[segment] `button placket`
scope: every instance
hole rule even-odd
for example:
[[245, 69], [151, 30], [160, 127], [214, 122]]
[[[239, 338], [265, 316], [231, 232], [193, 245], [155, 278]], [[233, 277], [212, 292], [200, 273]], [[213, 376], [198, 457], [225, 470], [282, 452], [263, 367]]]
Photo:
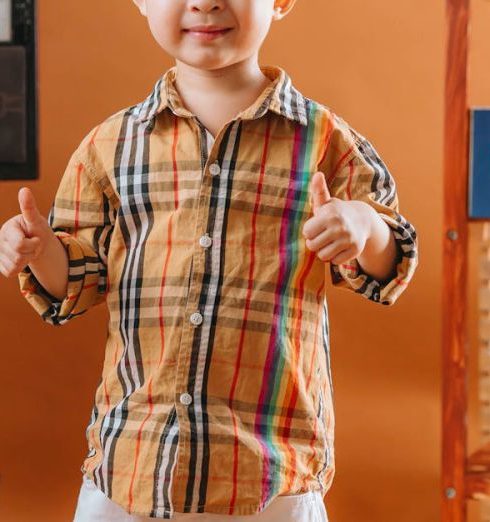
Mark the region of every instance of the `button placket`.
[[[188, 319], [188, 326], [184, 326], [179, 355], [179, 361], [177, 365], [175, 396], [179, 427], [179, 440], [180, 452], [178, 453], [176, 471], [178, 473], [184, 473], [188, 463], [189, 443], [188, 435], [189, 431], [189, 418], [187, 411], [194, 398], [188, 391], [184, 391], [188, 381], [188, 376], [194, 332], [194, 328], [198, 327], [203, 323], [204, 317], [199, 309], [200, 289], [200, 281], [205, 265], [205, 250], [212, 245], [212, 239], [206, 231], [198, 239], [199, 248], [193, 252], [192, 260], [193, 266], [190, 276], [187, 299], [185, 309], [185, 315]], [[221, 167], [218, 161], [208, 162], [219, 149], [219, 144], [222, 132], [218, 134], [209, 151], [200, 131], [199, 134], [201, 156], [205, 161], [202, 165], [203, 175], [207, 172], [212, 176], [201, 175], [200, 192], [196, 209], [196, 230], [205, 230], [208, 219], [210, 193], [213, 185], [213, 177], [221, 173]]]

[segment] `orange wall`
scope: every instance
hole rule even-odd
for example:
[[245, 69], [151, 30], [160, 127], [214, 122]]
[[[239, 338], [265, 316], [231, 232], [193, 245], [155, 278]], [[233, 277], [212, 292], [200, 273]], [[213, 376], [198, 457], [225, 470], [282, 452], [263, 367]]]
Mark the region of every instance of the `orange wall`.
[[[262, 50], [261, 63], [276, 63], [284, 67], [302, 93], [327, 105], [373, 142], [397, 180], [401, 211], [417, 228], [420, 240], [420, 266], [410, 286], [394, 307], [383, 307], [341, 290], [330, 289], [331, 346], [336, 415], [336, 478], [325, 499], [331, 522], [434, 522], [439, 519], [440, 431], [440, 333], [442, 217], [442, 151], [444, 72], [444, 0], [388, 0], [335, 2], [300, 0], [289, 16], [274, 26]], [[86, 451], [84, 433], [102, 365], [107, 313], [102, 305], [59, 329], [44, 324], [20, 295], [16, 278], [0, 279], [0, 309], [3, 355], [0, 376], [5, 386], [3, 396], [3, 428], [0, 432], [0, 519], [12, 522], [33, 520], [53, 522], [71, 520], [81, 480], [79, 468]], [[109, 115], [146, 97], [159, 75], [174, 62], [155, 44], [144, 20], [129, 0], [67, 2], [39, 1], [40, 180], [29, 182], [3, 182], [0, 223], [19, 212], [16, 192], [22, 186], [32, 187], [42, 211], [46, 216], [70, 154], [88, 130]], [[490, 78], [484, 69], [485, 53], [473, 57], [486, 75], [486, 88], [473, 88], [473, 99], [488, 104]], [[478, 0], [486, 19], [475, 22], [475, 35], [488, 33], [490, 5]]]

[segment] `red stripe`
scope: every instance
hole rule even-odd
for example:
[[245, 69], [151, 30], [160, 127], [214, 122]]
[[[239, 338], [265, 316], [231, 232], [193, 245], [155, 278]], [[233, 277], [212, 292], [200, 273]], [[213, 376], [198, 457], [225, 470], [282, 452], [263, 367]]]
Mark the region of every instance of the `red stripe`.
[[341, 157], [333, 169], [329, 176], [327, 180], [328, 184], [331, 181], [336, 174], [346, 157], [348, 157], [351, 153], [353, 149], [351, 146]]
[[110, 402], [110, 395], [107, 386], [107, 380], [104, 376], [104, 383], [103, 389], [104, 387], [104, 393], [105, 401], [107, 409], [106, 411], [108, 411], [111, 405]]
[[[312, 374], [313, 372], [314, 362], [316, 359], [317, 346], [318, 346], [317, 340], [317, 336], [319, 321], [319, 314], [317, 314], [315, 322], [314, 339], [313, 353], [312, 353], [309, 372], [306, 382], [306, 391], [308, 392], [311, 381]], [[321, 306], [321, 302], [323, 295], [323, 290], [325, 285], [325, 281], [323, 277], [320, 287], [317, 292], [316, 298], [319, 306]], [[315, 255], [312, 251], [310, 254]]]
[[[317, 255], [313, 252], [309, 251], [306, 255], [307, 262], [301, 272], [298, 293], [297, 303], [294, 304], [298, 306], [298, 315], [294, 322], [293, 333], [294, 333], [291, 366], [292, 375], [291, 388], [291, 394], [287, 409], [288, 412], [294, 412], [296, 403], [298, 396], [298, 379], [297, 375], [302, 372], [298, 371], [299, 363], [301, 342], [302, 320], [302, 316], [303, 308], [302, 303], [304, 295], [304, 281], [314, 262]], [[293, 489], [296, 475], [296, 467], [294, 450], [288, 441], [289, 441], [292, 419], [292, 415], [288, 415], [285, 422], [283, 439], [288, 448], [291, 459], [290, 471], [288, 474], [287, 490]]]
[[[97, 287], [98, 283], [99, 282], [95, 282], [85, 285], [83, 285], [81, 291], [82, 292], [85, 290], [95, 287]], [[66, 299], [69, 301], [77, 298], [79, 294], [80, 293], [76, 293], [76, 294], [67, 295], [65, 299]]]
[[[166, 257], [163, 265], [159, 296], [159, 302], [158, 306], [159, 314], [160, 342], [160, 352], [159, 367], [163, 361], [165, 346], [165, 334], [163, 310], [163, 296], [165, 287], [166, 275], [170, 257], [172, 252], [172, 241], [173, 219], [174, 213], [171, 213], [168, 221], [167, 232]], [[172, 155], [173, 172], [174, 202], [174, 209], [177, 210], [179, 206], [179, 195], [178, 172], [178, 163], [176, 157], [176, 153], [179, 135], [178, 120], [174, 115], [173, 121], [174, 123], [173, 132]]]
[[347, 185], [346, 190], [347, 195], [347, 199], [350, 200], [352, 199], [351, 189], [353, 176], [354, 174], [354, 167], [352, 159], [348, 164], [349, 166], [349, 173]]

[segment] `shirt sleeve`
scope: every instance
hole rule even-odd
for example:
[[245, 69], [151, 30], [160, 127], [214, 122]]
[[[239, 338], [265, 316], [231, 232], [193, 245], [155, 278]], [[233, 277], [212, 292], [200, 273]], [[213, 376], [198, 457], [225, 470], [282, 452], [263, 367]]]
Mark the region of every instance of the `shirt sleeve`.
[[61, 301], [50, 294], [41, 285], [27, 265], [18, 275], [21, 293], [46, 323], [53, 325], [63, 325], [71, 319], [83, 314], [91, 307], [104, 301], [109, 287], [107, 264], [107, 259], [118, 200], [102, 170], [102, 164], [97, 159], [94, 146], [87, 136], [71, 156], [61, 180], [47, 218], [48, 222], [54, 233], [64, 246], [68, 256], [68, 280], [66, 297]]
[[333, 117], [333, 125], [328, 133], [326, 148], [318, 169], [325, 174], [331, 196], [344, 200], [360, 200], [370, 205], [391, 229], [396, 243], [397, 253], [394, 270], [387, 280], [378, 280], [364, 271], [356, 258], [346, 263], [336, 264], [328, 263], [331, 281], [334, 286], [361, 294], [365, 298], [384, 305], [392, 305], [406, 288], [412, 278], [418, 263], [418, 247], [417, 234], [413, 225], [400, 213], [398, 196], [395, 180], [371, 143], [363, 136], [340, 117], [332, 113]]

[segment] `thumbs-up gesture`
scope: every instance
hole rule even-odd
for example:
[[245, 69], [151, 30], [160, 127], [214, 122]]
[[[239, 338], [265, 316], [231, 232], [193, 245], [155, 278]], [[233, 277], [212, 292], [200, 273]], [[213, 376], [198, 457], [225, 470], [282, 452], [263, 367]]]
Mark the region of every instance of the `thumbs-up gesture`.
[[48, 241], [53, 234], [47, 220], [42, 216], [37, 207], [32, 191], [26, 187], [19, 189], [18, 199], [21, 212], [4, 223], [0, 229], [0, 272], [7, 277], [18, 274], [27, 265], [41, 256]]
[[306, 239], [306, 245], [308, 249], [316, 253], [320, 260], [337, 264], [344, 263], [358, 257], [363, 251], [371, 233], [372, 218], [370, 213], [372, 209], [368, 204], [357, 200], [346, 201], [331, 196], [327, 186], [324, 174], [318, 171], [312, 177], [310, 184], [310, 193], [313, 212], [313, 216], [304, 223], [303, 234]]

